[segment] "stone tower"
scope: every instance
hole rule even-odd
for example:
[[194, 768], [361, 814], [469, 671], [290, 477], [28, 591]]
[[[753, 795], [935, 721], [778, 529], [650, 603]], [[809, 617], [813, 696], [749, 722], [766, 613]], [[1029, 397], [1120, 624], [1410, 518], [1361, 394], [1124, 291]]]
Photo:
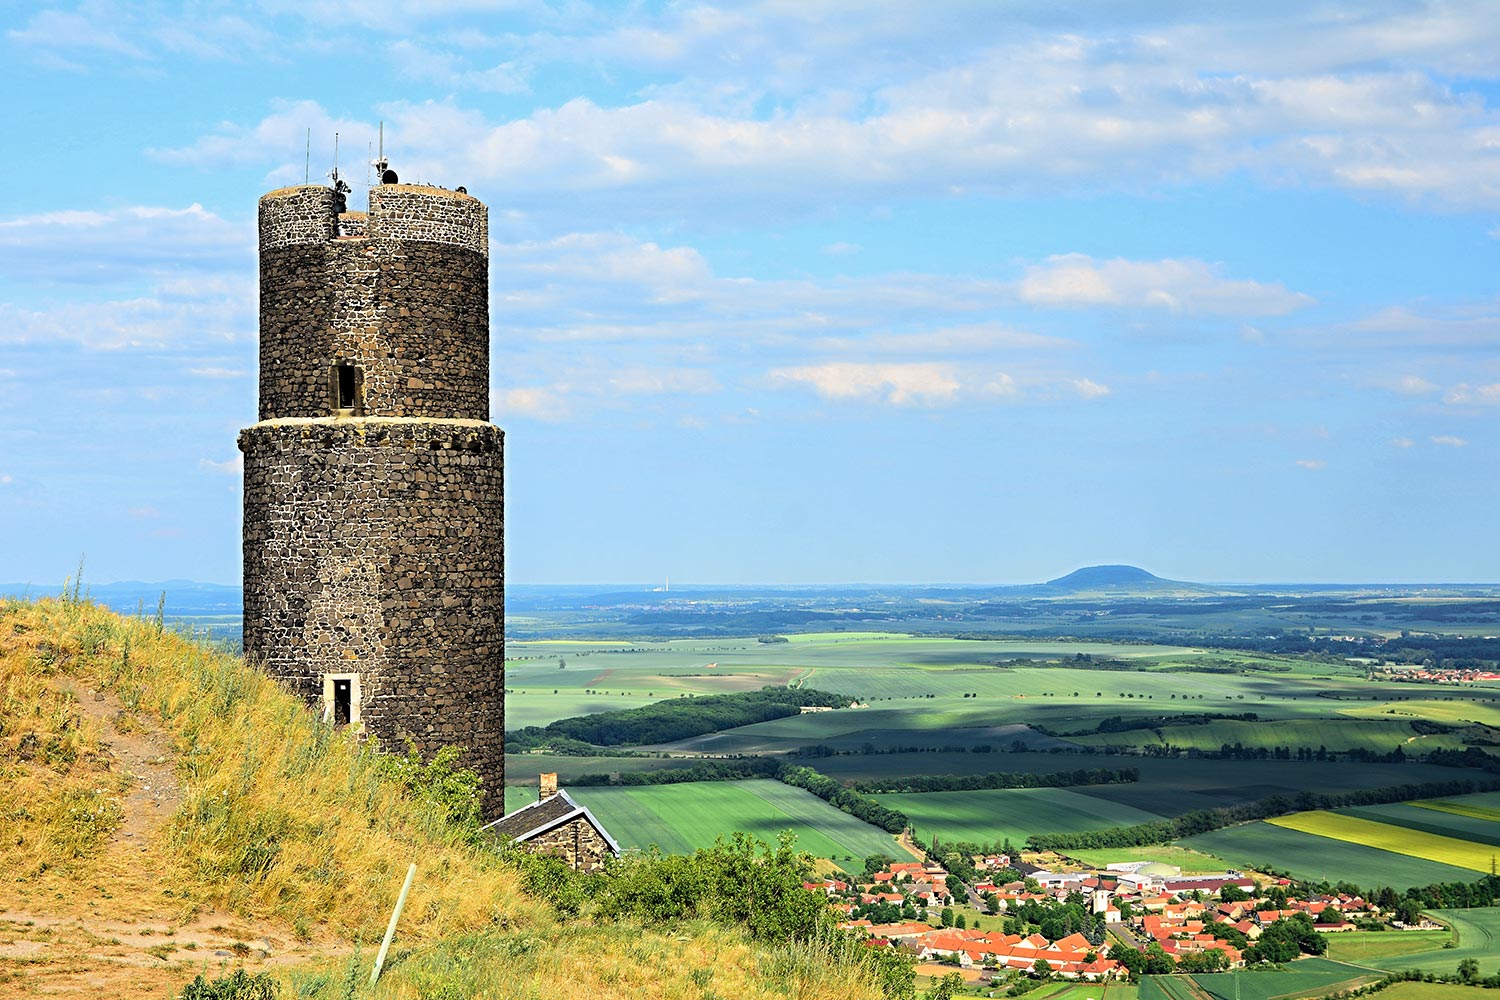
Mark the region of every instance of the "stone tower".
[[488, 238], [486, 206], [463, 191], [393, 182], [371, 188], [368, 213], [345, 211], [341, 187], [295, 186], [267, 193], [259, 201], [260, 303], [259, 422], [241, 432], [238, 445], [244, 456], [244, 644], [247, 657], [316, 706], [329, 724], [356, 726], [396, 751], [410, 738], [426, 757], [453, 743], [468, 748], [466, 763], [482, 775], [486, 819], [503, 814], [503, 432], [489, 422]]

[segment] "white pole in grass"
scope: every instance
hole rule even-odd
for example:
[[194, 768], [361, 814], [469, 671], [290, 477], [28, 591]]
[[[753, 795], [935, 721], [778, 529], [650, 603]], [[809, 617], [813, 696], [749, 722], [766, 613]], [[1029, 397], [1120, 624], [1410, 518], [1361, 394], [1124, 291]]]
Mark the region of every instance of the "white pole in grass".
[[389, 949], [393, 939], [397, 924], [415, 876], [417, 866], [413, 862], [409, 867], [403, 886], [397, 900], [392, 914], [370, 978], [370, 982], [373, 987], [378, 980]]

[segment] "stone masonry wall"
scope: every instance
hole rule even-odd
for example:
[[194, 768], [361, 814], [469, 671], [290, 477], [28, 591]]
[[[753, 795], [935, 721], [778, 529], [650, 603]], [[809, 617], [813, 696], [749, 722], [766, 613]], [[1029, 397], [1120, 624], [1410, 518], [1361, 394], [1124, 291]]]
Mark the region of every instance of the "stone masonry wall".
[[323, 673], [359, 673], [362, 724], [380, 742], [399, 751], [409, 736], [427, 757], [451, 743], [465, 746], [486, 790], [486, 819], [503, 813], [504, 601], [503, 568], [503, 432], [485, 422], [367, 418], [264, 421], [242, 432], [238, 443], [245, 456], [244, 552], [244, 631], [246, 656], [316, 705], [321, 700]]
[[392, 184], [370, 188], [369, 233], [371, 237], [450, 244], [488, 257], [487, 206], [466, 194], [422, 185]]
[[261, 198], [258, 207], [258, 226], [259, 246], [262, 251], [295, 245], [324, 244], [337, 237], [337, 197], [332, 188], [318, 185], [303, 185], [274, 190]]
[[314, 187], [287, 188], [263, 197], [260, 210], [260, 418], [331, 416], [336, 406], [334, 365], [351, 363], [359, 370], [361, 397], [357, 415], [488, 419], [489, 388], [487, 211], [476, 199], [440, 189], [406, 185], [383, 185], [371, 189], [371, 212], [336, 214], [331, 189]]
[[575, 870], [590, 872], [603, 870], [605, 860], [610, 854], [609, 843], [584, 819], [580, 817], [526, 841], [524, 846], [528, 851], [539, 854], [560, 856]]

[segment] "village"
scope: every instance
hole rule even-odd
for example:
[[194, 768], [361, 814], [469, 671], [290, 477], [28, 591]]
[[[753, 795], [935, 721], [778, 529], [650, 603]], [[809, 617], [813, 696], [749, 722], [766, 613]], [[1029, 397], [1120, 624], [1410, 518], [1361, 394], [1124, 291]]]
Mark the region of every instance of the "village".
[[1378, 928], [1394, 930], [1432, 928], [1394, 898], [1382, 898], [1383, 906], [1354, 894], [1306, 894], [1287, 878], [1256, 878], [1240, 872], [1187, 876], [1171, 865], [1141, 861], [1112, 864], [1101, 870], [1052, 871], [1001, 853], [971, 857], [979, 878], [967, 885], [932, 861], [892, 862], [851, 881], [831, 877], [804, 883], [806, 889], [825, 893], [844, 919], [839, 927], [865, 936], [868, 947], [900, 949], [914, 957], [922, 974], [938, 976], [957, 970], [968, 984], [1007, 984], [1015, 996], [1048, 979], [1103, 981], [1174, 972], [1208, 972], [1239, 968], [1258, 959], [1284, 961], [1324, 950], [1321, 934]]

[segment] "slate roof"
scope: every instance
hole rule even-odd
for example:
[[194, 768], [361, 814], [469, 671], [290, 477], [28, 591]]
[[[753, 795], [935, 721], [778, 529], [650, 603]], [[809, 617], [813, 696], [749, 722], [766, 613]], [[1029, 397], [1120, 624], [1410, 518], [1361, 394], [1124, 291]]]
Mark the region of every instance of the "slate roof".
[[516, 810], [484, 826], [482, 830], [520, 842], [524, 842], [579, 817], [584, 818], [606, 841], [617, 856], [621, 849], [616, 841], [587, 808], [574, 802], [565, 790], [559, 790], [556, 794]]

